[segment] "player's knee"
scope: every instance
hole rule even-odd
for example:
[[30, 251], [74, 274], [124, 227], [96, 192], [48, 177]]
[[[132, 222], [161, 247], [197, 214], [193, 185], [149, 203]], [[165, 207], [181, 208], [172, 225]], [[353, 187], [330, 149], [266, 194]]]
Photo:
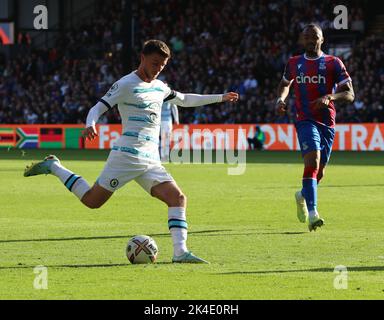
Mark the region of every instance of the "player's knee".
[[179, 195], [178, 200], [180, 204], [180, 206], [186, 206], [187, 200], [187, 199], [186, 195], [181, 192]]
[[320, 168], [320, 153], [318, 152], [311, 152], [304, 157], [304, 163], [306, 168], [313, 168], [318, 171]]
[[105, 202], [98, 201], [89, 197], [86, 194], [81, 200], [82, 203], [87, 207], [91, 209], [97, 209], [101, 207], [104, 203]]
[[170, 206], [181, 207], [185, 207], [187, 202], [187, 197], [180, 191], [176, 191], [170, 198], [168, 204]]
[[317, 171], [319, 171], [320, 167], [320, 159], [316, 158], [318, 157], [313, 157], [315, 158], [311, 159], [308, 161], [307, 162], [305, 166], [308, 167], [310, 167]]

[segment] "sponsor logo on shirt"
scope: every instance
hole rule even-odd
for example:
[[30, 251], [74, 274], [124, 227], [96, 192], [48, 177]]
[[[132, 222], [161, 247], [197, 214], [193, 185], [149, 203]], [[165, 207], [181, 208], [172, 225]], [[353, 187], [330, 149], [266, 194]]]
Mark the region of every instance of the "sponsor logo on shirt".
[[326, 79], [324, 76], [320, 75], [319, 74], [311, 77], [312, 76], [305, 76], [304, 73], [300, 73], [300, 74], [301, 75], [296, 77], [296, 82], [299, 84], [324, 84], [326, 83]]

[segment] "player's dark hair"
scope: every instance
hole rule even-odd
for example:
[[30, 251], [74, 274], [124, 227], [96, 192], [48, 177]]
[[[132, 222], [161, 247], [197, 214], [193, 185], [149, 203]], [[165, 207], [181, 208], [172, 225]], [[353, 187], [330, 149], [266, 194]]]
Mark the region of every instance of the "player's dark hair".
[[152, 39], [145, 42], [142, 49], [142, 54], [146, 55], [150, 55], [151, 54], [156, 53], [164, 57], [165, 58], [169, 58], [171, 57], [171, 53], [169, 48], [163, 41], [159, 40]]

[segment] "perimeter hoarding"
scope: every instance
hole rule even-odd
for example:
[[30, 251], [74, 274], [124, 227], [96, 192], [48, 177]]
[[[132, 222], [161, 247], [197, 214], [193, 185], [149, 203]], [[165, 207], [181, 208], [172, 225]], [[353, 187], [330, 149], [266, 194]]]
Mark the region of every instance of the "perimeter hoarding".
[[[93, 141], [84, 141], [81, 136], [84, 125], [0, 125], [0, 148], [61, 148], [80, 149], [84, 148], [91, 149], [110, 149], [121, 134], [121, 125], [97, 125], [99, 136]], [[172, 141], [172, 147], [179, 149], [189, 149], [193, 150], [208, 149], [229, 150], [233, 149], [244, 150], [248, 148], [247, 138], [253, 136], [255, 131], [255, 124], [218, 125], [212, 124], [210, 125], [180, 125], [174, 126]], [[363, 123], [359, 124], [339, 124], [335, 127], [336, 132], [333, 150], [348, 151], [384, 151], [384, 123]], [[266, 136], [265, 145], [265, 150], [299, 150], [296, 132], [294, 126], [290, 124], [259, 124]]]
[[[255, 124], [245, 124], [243, 125], [180, 125], [174, 126], [172, 141], [172, 146], [178, 149], [189, 149], [194, 150], [205, 149], [232, 150], [230, 149], [243, 150], [248, 148], [247, 138], [253, 136], [255, 132]], [[384, 124], [379, 124], [366, 123], [362, 124], [340, 124], [336, 126], [336, 130], [335, 141], [333, 150], [354, 151], [384, 151]], [[265, 150], [299, 150], [299, 146], [295, 129], [293, 125], [281, 124], [260, 124], [261, 129], [263, 130], [266, 136], [265, 145]], [[98, 125], [99, 137], [91, 142], [86, 141], [85, 148], [100, 149], [109, 149], [120, 136], [121, 129], [121, 125]]]

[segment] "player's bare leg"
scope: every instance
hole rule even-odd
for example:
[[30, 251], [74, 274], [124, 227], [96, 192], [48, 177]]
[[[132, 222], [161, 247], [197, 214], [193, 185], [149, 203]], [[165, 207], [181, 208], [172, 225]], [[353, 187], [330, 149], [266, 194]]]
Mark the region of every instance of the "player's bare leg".
[[81, 198], [81, 202], [89, 208], [94, 209], [100, 208], [112, 195], [114, 193], [107, 190], [95, 183], [91, 189], [85, 193], [83, 197]]
[[317, 176], [317, 183], [319, 184], [322, 178], [324, 177], [325, 173], [325, 169], [326, 165], [324, 164], [320, 164], [319, 169]]
[[58, 177], [62, 181], [66, 188], [77, 196], [83, 204], [92, 209], [101, 207], [111, 196], [113, 193], [96, 184], [91, 188], [88, 184], [85, 179], [69, 170], [62, 165], [57, 157], [53, 155], [48, 155], [42, 162], [34, 163], [30, 166], [27, 166], [23, 176], [28, 177], [43, 174], [52, 174]]
[[188, 250], [186, 245], [187, 237], [187, 230], [188, 226], [186, 220], [186, 209], [187, 199], [175, 182], [168, 181], [157, 185], [152, 188], [151, 191], [151, 195], [166, 203], [168, 207], [168, 226], [172, 237], [174, 249], [174, 254], [172, 262], [179, 263], [207, 263], [207, 261], [197, 257]]

